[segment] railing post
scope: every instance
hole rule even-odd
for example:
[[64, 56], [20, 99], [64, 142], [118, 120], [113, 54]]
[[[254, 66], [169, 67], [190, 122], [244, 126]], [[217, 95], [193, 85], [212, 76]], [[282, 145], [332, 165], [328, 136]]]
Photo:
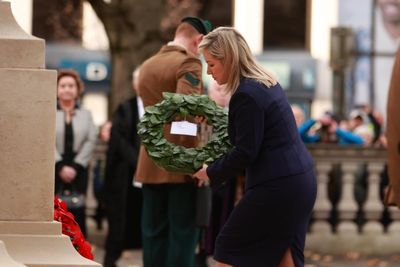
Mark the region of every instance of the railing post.
[[383, 233], [383, 228], [382, 224], [378, 222], [381, 217], [384, 208], [379, 196], [380, 173], [381, 173], [384, 167], [383, 163], [368, 163], [367, 169], [368, 171], [368, 190], [367, 199], [364, 205], [364, 210], [365, 216], [368, 221], [363, 228], [363, 233], [372, 233], [379, 234]]
[[388, 234], [391, 235], [395, 235], [399, 236], [400, 234], [400, 210], [398, 207], [392, 206], [390, 207], [389, 208], [389, 212], [392, 220], [393, 220], [391, 224], [389, 225], [388, 230]]
[[313, 212], [313, 216], [316, 220], [313, 224], [311, 228], [312, 233], [318, 234], [323, 233], [331, 233], [332, 231], [331, 227], [327, 220], [328, 220], [332, 208], [332, 204], [330, 202], [328, 198], [328, 191], [329, 173], [332, 169], [332, 163], [322, 162], [324, 163], [320, 162], [316, 164], [317, 182], [318, 185], [317, 190], [317, 194], [316, 201]]
[[357, 204], [354, 197], [354, 192], [355, 172], [357, 171], [358, 165], [356, 162], [350, 162], [348, 163], [342, 163], [341, 169], [343, 173], [342, 180], [342, 194], [338, 206], [339, 218], [341, 221], [338, 226], [337, 230], [339, 234], [357, 234], [357, 227], [353, 219], [355, 219], [357, 210]]
[[[388, 233], [383, 233], [383, 226], [379, 224], [384, 209], [380, 196], [380, 175], [387, 158], [387, 152], [384, 148], [352, 146], [337, 146], [320, 144], [307, 146], [316, 162], [316, 169], [318, 185], [317, 198], [313, 213], [314, 221], [306, 238], [306, 248], [319, 253], [340, 254], [350, 251], [358, 251], [362, 253], [379, 254], [396, 253], [400, 245], [400, 209], [393, 207], [389, 209], [393, 222], [388, 229]], [[360, 170], [365, 171], [360, 167], [367, 165], [368, 172], [366, 178], [368, 183], [364, 204], [360, 208], [356, 193], [357, 178]], [[362, 207], [365, 220], [367, 220], [361, 231], [355, 221], [358, 212]], [[331, 219], [338, 219], [336, 228], [332, 229], [330, 222], [332, 208], [338, 214]], [[337, 164], [341, 172], [333, 173]], [[330, 182], [336, 182], [333, 187], [329, 188]], [[327, 193], [332, 194], [333, 198], [329, 198]], [[340, 180], [331, 180], [332, 178]]]

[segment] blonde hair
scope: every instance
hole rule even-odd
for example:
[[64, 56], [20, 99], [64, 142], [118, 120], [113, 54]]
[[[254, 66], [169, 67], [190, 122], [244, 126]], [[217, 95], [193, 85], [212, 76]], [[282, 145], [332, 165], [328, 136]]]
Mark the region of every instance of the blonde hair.
[[204, 37], [199, 46], [199, 51], [206, 50], [224, 65], [224, 72], [229, 74], [226, 86], [226, 90], [233, 94], [239, 85], [241, 77], [244, 77], [253, 79], [263, 84], [268, 87], [274, 86], [277, 82], [273, 75], [261, 67], [256, 61], [255, 57], [253, 56], [247, 43], [243, 37], [238, 31], [231, 27], [218, 27]]

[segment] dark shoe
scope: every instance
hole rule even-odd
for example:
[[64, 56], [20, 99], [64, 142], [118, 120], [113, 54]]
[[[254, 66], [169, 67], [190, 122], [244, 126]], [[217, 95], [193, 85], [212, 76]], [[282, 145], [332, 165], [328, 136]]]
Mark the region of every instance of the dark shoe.
[[205, 253], [200, 253], [195, 255], [195, 267], [208, 267], [207, 262], [207, 255], [206, 257]]
[[116, 263], [114, 263], [104, 262], [103, 267], [117, 267]]
[[103, 230], [103, 220], [102, 216], [100, 216], [96, 214], [91, 216], [92, 218], [96, 223], [96, 229], [100, 231], [101, 230]]

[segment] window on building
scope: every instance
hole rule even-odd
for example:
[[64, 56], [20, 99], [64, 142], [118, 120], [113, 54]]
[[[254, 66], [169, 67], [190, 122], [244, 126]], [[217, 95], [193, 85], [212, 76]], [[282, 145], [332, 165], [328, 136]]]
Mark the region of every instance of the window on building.
[[234, 0], [207, 0], [202, 2], [202, 7], [199, 13], [199, 16], [212, 22], [214, 28], [221, 26], [232, 26], [233, 18], [232, 19], [233, 9], [232, 11], [233, 5]]
[[310, 0], [264, 0], [264, 47], [271, 49], [307, 49], [308, 45], [307, 29], [308, 11], [308, 7], [307, 2]]

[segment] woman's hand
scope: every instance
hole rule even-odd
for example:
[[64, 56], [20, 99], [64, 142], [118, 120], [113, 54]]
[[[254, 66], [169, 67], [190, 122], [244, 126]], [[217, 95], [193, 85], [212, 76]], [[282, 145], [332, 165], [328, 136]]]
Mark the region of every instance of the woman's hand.
[[207, 184], [209, 182], [209, 178], [206, 171], [208, 166], [207, 164], [203, 164], [202, 168], [194, 174], [193, 175], [194, 177], [198, 179], [198, 181], [197, 185], [200, 187]]
[[196, 115], [194, 119], [196, 124], [200, 124], [208, 122], [207, 121], [207, 120], [204, 116], [200, 115]]
[[63, 166], [60, 171], [59, 175], [61, 179], [64, 183], [71, 183], [75, 178], [77, 174], [76, 170], [73, 168], [69, 166]]

